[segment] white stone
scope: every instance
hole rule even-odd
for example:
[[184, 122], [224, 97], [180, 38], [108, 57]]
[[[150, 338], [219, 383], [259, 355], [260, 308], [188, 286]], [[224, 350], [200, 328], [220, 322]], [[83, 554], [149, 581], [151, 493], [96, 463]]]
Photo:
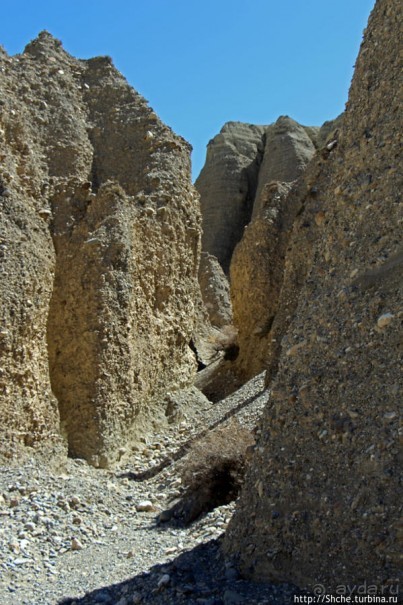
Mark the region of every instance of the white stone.
[[385, 313], [380, 316], [377, 321], [377, 326], [382, 329], [390, 324], [394, 316], [393, 314], [389, 313]]
[[71, 543], [71, 550], [75, 551], [82, 550], [83, 548], [83, 546], [81, 542], [76, 538], [72, 538]]
[[153, 503], [149, 500], [143, 500], [145, 501], [140, 501], [136, 506], [136, 510], [139, 512], [147, 512], [154, 511], [154, 507]]

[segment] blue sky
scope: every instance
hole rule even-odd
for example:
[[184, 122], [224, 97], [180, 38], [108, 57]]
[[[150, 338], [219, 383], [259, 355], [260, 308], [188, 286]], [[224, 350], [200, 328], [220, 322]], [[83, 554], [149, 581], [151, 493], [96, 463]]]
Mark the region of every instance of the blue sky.
[[153, 108], [164, 121], [193, 145], [193, 172], [196, 177], [204, 162], [206, 145], [227, 120], [235, 120], [261, 124], [272, 123], [280, 115], [287, 114], [306, 125], [319, 125], [343, 111], [362, 34], [375, 0], [113, 0], [2, 0], [0, 42], [10, 54], [21, 53], [25, 45], [44, 28], [61, 39], [66, 50], [81, 59], [97, 55], [110, 55], [118, 68], [135, 88], [147, 98]]

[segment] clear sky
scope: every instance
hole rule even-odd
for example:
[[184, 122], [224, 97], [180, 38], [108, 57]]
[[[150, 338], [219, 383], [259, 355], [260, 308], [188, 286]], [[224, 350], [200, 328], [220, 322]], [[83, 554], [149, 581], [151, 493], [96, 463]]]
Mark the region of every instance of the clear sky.
[[356, 57], [369, 14], [374, 4], [373, 0], [2, 0], [1, 12], [0, 41], [9, 54], [21, 53], [25, 45], [44, 28], [61, 40], [66, 50], [78, 58], [87, 58], [97, 55], [111, 55], [115, 64], [137, 91], [146, 97], [161, 119], [193, 145], [193, 172], [196, 177], [204, 163], [206, 144], [230, 120], [267, 124], [286, 114], [306, 125], [318, 125], [337, 116], [344, 109]]

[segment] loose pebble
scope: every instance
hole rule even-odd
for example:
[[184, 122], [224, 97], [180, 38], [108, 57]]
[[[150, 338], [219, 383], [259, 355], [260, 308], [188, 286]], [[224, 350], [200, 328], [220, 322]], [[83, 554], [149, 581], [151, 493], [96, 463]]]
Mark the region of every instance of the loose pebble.
[[[179, 472], [180, 457], [175, 461], [175, 453], [207, 425], [220, 423], [237, 409], [236, 416], [240, 422], [253, 429], [269, 396], [263, 389], [263, 375], [249, 382], [237, 393], [201, 412], [193, 421], [171, 426], [138, 449], [124, 452], [124, 465], [115, 472], [90, 467], [82, 460], [69, 459], [59, 474], [32, 459], [20, 466], [0, 467], [0, 603], [39, 605], [62, 602], [68, 605], [126, 605], [161, 604], [188, 605], [193, 593], [197, 603], [208, 603], [223, 602], [224, 590], [230, 590], [238, 575], [234, 567], [226, 568], [219, 552], [219, 541], [235, 509], [235, 502], [217, 508], [184, 529], [172, 522], [162, 532], [156, 514], [163, 514], [173, 499], [181, 496], [183, 488]], [[171, 463], [148, 479], [132, 481], [131, 475], [149, 470], [169, 456]], [[251, 605], [262, 604], [262, 588], [251, 586], [246, 602]], [[198, 589], [188, 581], [189, 572], [180, 569], [194, 569], [200, 580]], [[238, 406], [247, 399], [252, 403], [247, 406]], [[273, 598], [273, 605], [283, 603]]]

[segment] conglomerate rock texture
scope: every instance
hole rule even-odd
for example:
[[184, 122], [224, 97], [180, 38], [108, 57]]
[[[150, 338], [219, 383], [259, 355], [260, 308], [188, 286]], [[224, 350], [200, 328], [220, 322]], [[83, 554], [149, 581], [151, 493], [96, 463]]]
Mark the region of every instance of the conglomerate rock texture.
[[288, 580], [312, 590], [317, 583], [332, 595], [339, 587], [373, 585], [394, 595], [401, 561], [401, 513], [402, 493], [399, 475], [398, 421], [403, 387], [399, 364], [401, 352], [402, 234], [400, 155], [402, 125], [399, 80], [402, 65], [396, 48], [402, 37], [402, 4], [396, 0], [377, 0], [361, 48], [338, 141], [320, 152], [298, 185], [302, 203], [287, 252], [279, 308], [285, 307], [288, 316], [279, 346], [278, 372], [272, 384], [272, 394], [262, 420], [261, 432], [237, 511], [227, 533], [225, 549], [231, 553], [239, 553], [242, 572], [255, 579]]
[[105, 467], [119, 455], [118, 451], [164, 411], [159, 403], [166, 392], [190, 385], [195, 369], [195, 358], [188, 345], [193, 331], [201, 230], [198, 197], [190, 182], [189, 145], [163, 124], [141, 96], [133, 90], [105, 56], [82, 62], [71, 57], [50, 34], [43, 32], [17, 57], [0, 54], [0, 125], [1, 283], [0, 384], [1, 388], [0, 429], [6, 444], [15, 441], [29, 444], [60, 439], [60, 426], [71, 454]]

